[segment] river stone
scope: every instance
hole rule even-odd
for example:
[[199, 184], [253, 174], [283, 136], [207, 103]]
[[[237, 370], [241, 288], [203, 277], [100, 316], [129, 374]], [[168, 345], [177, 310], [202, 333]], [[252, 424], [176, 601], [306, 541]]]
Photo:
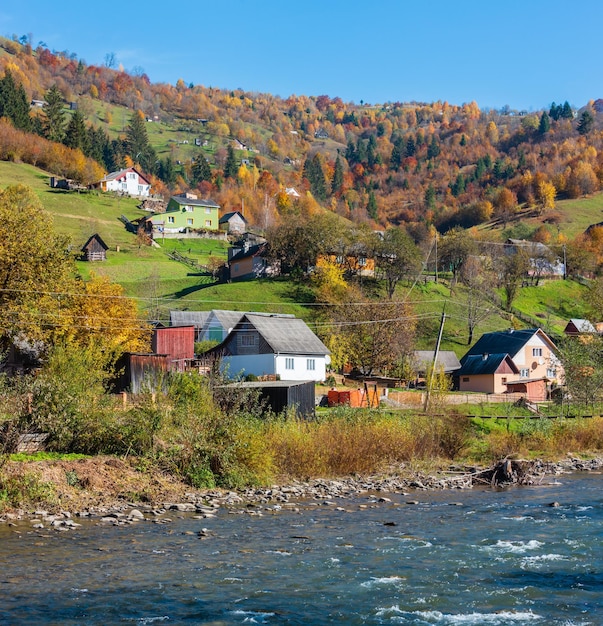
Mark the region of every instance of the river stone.
[[139, 520], [144, 519], [144, 515], [143, 514], [140, 510], [136, 509], [132, 509], [127, 517], [131, 520]]
[[175, 510], [181, 512], [196, 512], [196, 506], [192, 503], [178, 503], [174, 504], [166, 505], [169, 510]]

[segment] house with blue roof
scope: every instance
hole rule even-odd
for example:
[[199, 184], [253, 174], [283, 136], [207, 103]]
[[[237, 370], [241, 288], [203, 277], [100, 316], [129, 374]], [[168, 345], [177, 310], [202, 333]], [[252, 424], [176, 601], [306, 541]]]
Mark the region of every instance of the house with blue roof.
[[461, 367], [457, 372], [459, 390], [487, 393], [505, 393], [512, 389], [522, 389], [529, 399], [540, 400], [545, 399], [547, 389], [563, 382], [563, 368], [557, 356], [557, 349], [553, 341], [541, 329], [534, 328], [519, 330], [511, 329], [497, 332], [485, 333], [461, 359]]

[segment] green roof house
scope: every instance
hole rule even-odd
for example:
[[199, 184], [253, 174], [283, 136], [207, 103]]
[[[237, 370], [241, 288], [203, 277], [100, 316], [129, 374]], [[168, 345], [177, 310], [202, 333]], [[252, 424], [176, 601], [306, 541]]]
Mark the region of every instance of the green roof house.
[[189, 193], [172, 196], [168, 203], [165, 213], [157, 214], [151, 217], [154, 232], [163, 233], [175, 233], [191, 231], [219, 231], [219, 205], [210, 200], [198, 199], [196, 195]]

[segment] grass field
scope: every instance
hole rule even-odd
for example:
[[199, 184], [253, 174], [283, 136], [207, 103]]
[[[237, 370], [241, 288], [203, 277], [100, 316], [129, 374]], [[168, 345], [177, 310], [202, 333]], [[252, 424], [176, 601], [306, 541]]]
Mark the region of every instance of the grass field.
[[[126, 294], [138, 299], [141, 309], [149, 312], [153, 318], [168, 319], [170, 309], [209, 310], [214, 308], [292, 313], [309, 321], [313, 321], [314, 309], [306, 305], [309, 298], [306, 290], [301, 290], [288, 280], [243, 282], [228, 284], [218, 284], [189, 265], [170, 259], [167, 252], [176, 251], [205, 265], [210, 256], [226, 259], [228, 242], [203, 239], [165, 239], [156, 247], [140, 245], [135, 235], [127, 231], [119, 218], [122, 214], [133, 220], [144, 213], [136, 207], [138, 200], [97, 193], [79, 193], [54, 190], [49, 187], [47, 173], [28, 165], [0, 161], [0, 187], [20, 182], [34, 189], [47, 211], [53, 216], [56, 230], [70, 236], [75, 249], [79, 249], [91, 234], [99, 233], [109, 247], [106, 262], [91, 264], [78, 261], [78, 269], [86, 279], [92, 271], [107, 276], [124, 287]], [[434, 349], [444, 304], [446, 315], [441, 349], [455, 351], [460, 357], [466, 352], [468, 335], [466, 297], [463, 287], [459, 285], [452, 292], [446, 283], [420, 282], [412, 285], [399, 284], [396, 296], [410, 303], [418, 319], [417, 337], [419, 349]], [[547, 332], [560, 333], [570, 317], [589, 317], [581, 299], [586, 288], [572, 281], [546, 281], [537, 287], [526, 287], [521, 289], [514, 303], [516, 309], [531, 318]], [[587, 223], [599, 203], [603, 204], [603, 194], [586, 200], [568, 202], [563, 205], [573, 216], [573, 225]], [[486, 332], [508, 328], [514, 322], [510, 315], [493, 306], [491, 314], [477, 326], [475, 338]]]

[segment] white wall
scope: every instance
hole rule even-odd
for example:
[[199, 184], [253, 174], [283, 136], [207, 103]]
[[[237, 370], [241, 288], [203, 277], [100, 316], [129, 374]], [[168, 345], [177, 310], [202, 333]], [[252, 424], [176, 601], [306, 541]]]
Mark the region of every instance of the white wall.
[[[259, 355], [237, 355], [224, 357], [222, 364], [223, 369], [228, 368], [228, 376], [235, 377], [243, 371], [243, 376], [247, 374], [254, 374], [258, 376], [274, 374], [280, 375], [280, 380], [306, 381], [310, 380], [323, 381], [326, 377], [326, 368], [325, 357], [315, 356], [306, 356], [263, 354]], [[313, 359], [315, 364], [315, 370], [307, 370], [307, 359]], [[287, 358], [293, 358], [294, 369], [286, 369], [286, 362]]]

